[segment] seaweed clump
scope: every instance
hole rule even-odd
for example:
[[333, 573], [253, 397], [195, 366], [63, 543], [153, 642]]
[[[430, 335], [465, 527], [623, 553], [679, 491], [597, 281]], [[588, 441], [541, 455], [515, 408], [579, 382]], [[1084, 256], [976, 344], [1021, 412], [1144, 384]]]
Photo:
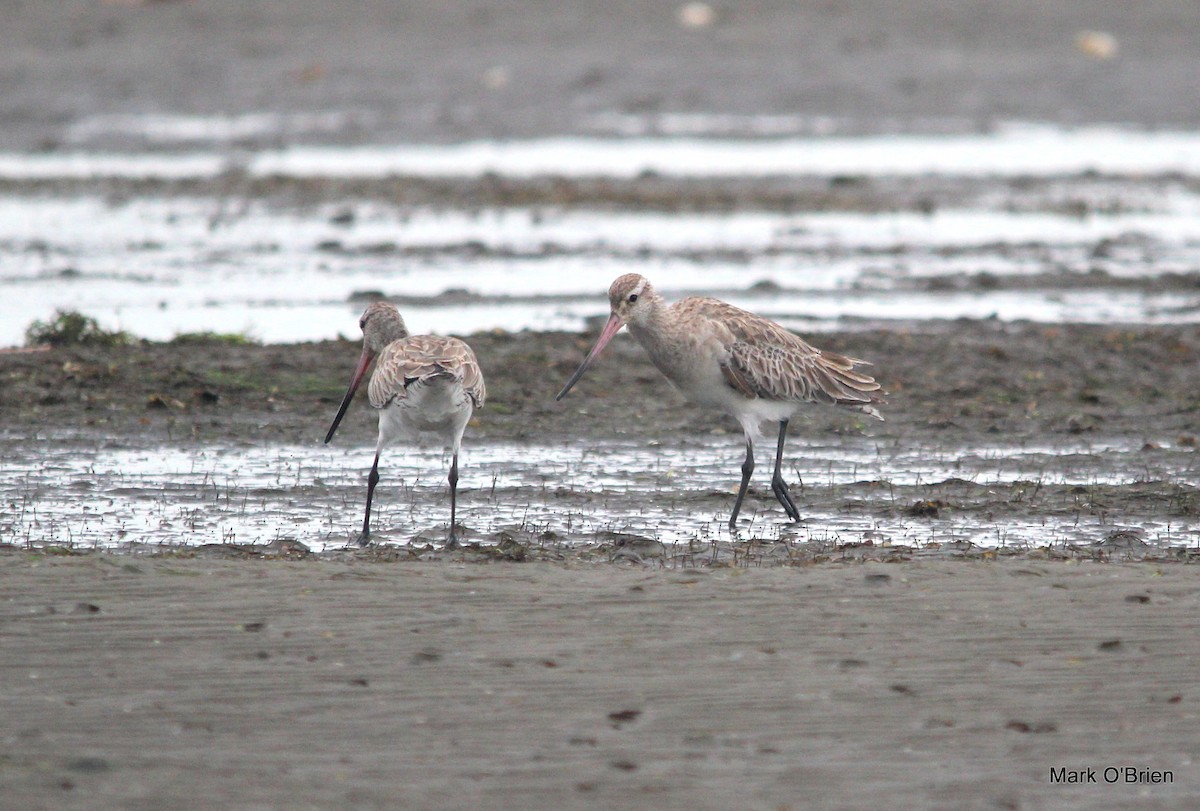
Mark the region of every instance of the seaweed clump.
[[27, 346], [35, 346], [48, 345], [52, 347], [61, 347], [82, 345], [97, 346], [111, 346], [124, 345], [131, 342], [131, 336], [125, 331], [111, 331], [103, 329], [95, 319], [75, 311], [57, 310], [52, 318], [47, 321], [36, 320], [27, 327], [25, 337]]

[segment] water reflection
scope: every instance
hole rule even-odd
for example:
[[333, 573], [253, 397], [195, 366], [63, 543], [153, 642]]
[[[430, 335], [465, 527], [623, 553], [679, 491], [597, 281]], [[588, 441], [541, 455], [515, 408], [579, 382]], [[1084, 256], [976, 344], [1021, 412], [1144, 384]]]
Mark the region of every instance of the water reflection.
[[[1096, 542], [1120, 527], [1134, 527], [1149, 543], [1200, 544], [1200, 530], [1170, 517], [1171, 482], [1197, 481], [1195, 453], [1160, 452], [1153, 466], [1132, 446], [1067, 443], [1054, 447], [997, 445], [967, 449], [879, 446], [862, 438], [831, 445], [812, 444], [787, 472], [803, 505], [804, 524], [789, 525], [765, 489], [748, 500], [746, 536], [768, 541], [897, 544], [964, 542], [992, 546]], [[35, 454], [14, 454], [0, 475], [0, 542], [33, 546], [116, 547], [133, 544], [259, 544], [294, 539], [317, 551], [347, 545], [359, 526], [371, 449], [286, 446], [270, 448], [40, 450]], [[725, 523], [737, 482], [738, 442], [690, 441], [673, 444], [604, 443], [586, 448], [477, 443], [463, 452], [459, 506], [460, 522], [483, 539], [509, 526], [572, 540], [606, 532], [634, 533], [668, 543], [690, 543], [728, 536]], [[449, 514], [443, 453], [426, 450], [395, 451], [385, 456], [374, 524], [383, 543], [405, 543], [416, 537], [441, 538]], [[1162, 491], [1164, 504], [1109, 516], [1094, 508], [1095, 493], [1106, 487], [1140, 484]], [[915, 501], [952, 497], [958, 509], [926, 512], [910, 509]], [[1038, 498], [1041, 504], [1034, 519], [1020, 505]]]

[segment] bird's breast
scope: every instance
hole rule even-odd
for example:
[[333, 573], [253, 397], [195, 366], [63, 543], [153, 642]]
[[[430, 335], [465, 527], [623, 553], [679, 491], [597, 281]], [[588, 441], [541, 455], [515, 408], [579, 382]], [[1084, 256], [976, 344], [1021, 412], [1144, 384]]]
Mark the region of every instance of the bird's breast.
[[674, 332], [668, 335], [649, 334], [631, 329], [633, 334], [645, 348], [652, 363], [687, 397], [697, 404], [725, 409], [730, 391], [728, 384], [721, 371], [721, 363], [729, 353], [718, 343], [710, 339], [706, 341], [704, 334], [688, 334], [684, 332]]

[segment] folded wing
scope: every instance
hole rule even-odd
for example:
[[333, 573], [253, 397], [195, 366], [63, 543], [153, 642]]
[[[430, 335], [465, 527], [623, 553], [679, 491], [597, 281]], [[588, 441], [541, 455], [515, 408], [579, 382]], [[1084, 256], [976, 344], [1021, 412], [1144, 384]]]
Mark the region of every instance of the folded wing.
[[867, 362], [815, 348], [793, 333], [773, 322], [715, 299], [686, 300], [687, 306], [702, 308], [722, 325], [727, 356], [722, 365], [722, 371], [729, 385], [747, 397], [784, 401], [827, 403], [856, 409], [875, 417], [883, 419], [874, 406], [885, 402], [880, 384], [871, 377], [854, 368]]
[[382, 409], [394, 401], [406, 397], [410, 388], [417, 384], [430, 384], [440, 379], [458, 381], [475, 408], [483, 407], [486, 397], [486, 388], [479, 364], [471, 348], [464, 342], [456, 338], [422, 335], [393, 342], [380, 355], [370, 381], [368, 393], [371, 406]]

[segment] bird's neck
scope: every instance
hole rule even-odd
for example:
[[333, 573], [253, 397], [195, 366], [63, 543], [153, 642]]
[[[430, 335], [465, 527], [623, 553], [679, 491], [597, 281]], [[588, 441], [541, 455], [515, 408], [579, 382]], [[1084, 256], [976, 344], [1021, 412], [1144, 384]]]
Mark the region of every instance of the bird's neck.
[[644, 312], [637, 322], [629, 322], [629, 331], [641, 345], [654, 355], [657, 348], [674, 334], [678, 326], [670, 307], [660, 299], [656, 299], [653, 306]]
[[390, 323], [386, 323], [381, 326], [376, 334], [372, 338], [372, 344], [376, 353], [380, 352], [389, 345], [397, 341], [403, 340], [409, 337], [409, 333], [403, 324]]

